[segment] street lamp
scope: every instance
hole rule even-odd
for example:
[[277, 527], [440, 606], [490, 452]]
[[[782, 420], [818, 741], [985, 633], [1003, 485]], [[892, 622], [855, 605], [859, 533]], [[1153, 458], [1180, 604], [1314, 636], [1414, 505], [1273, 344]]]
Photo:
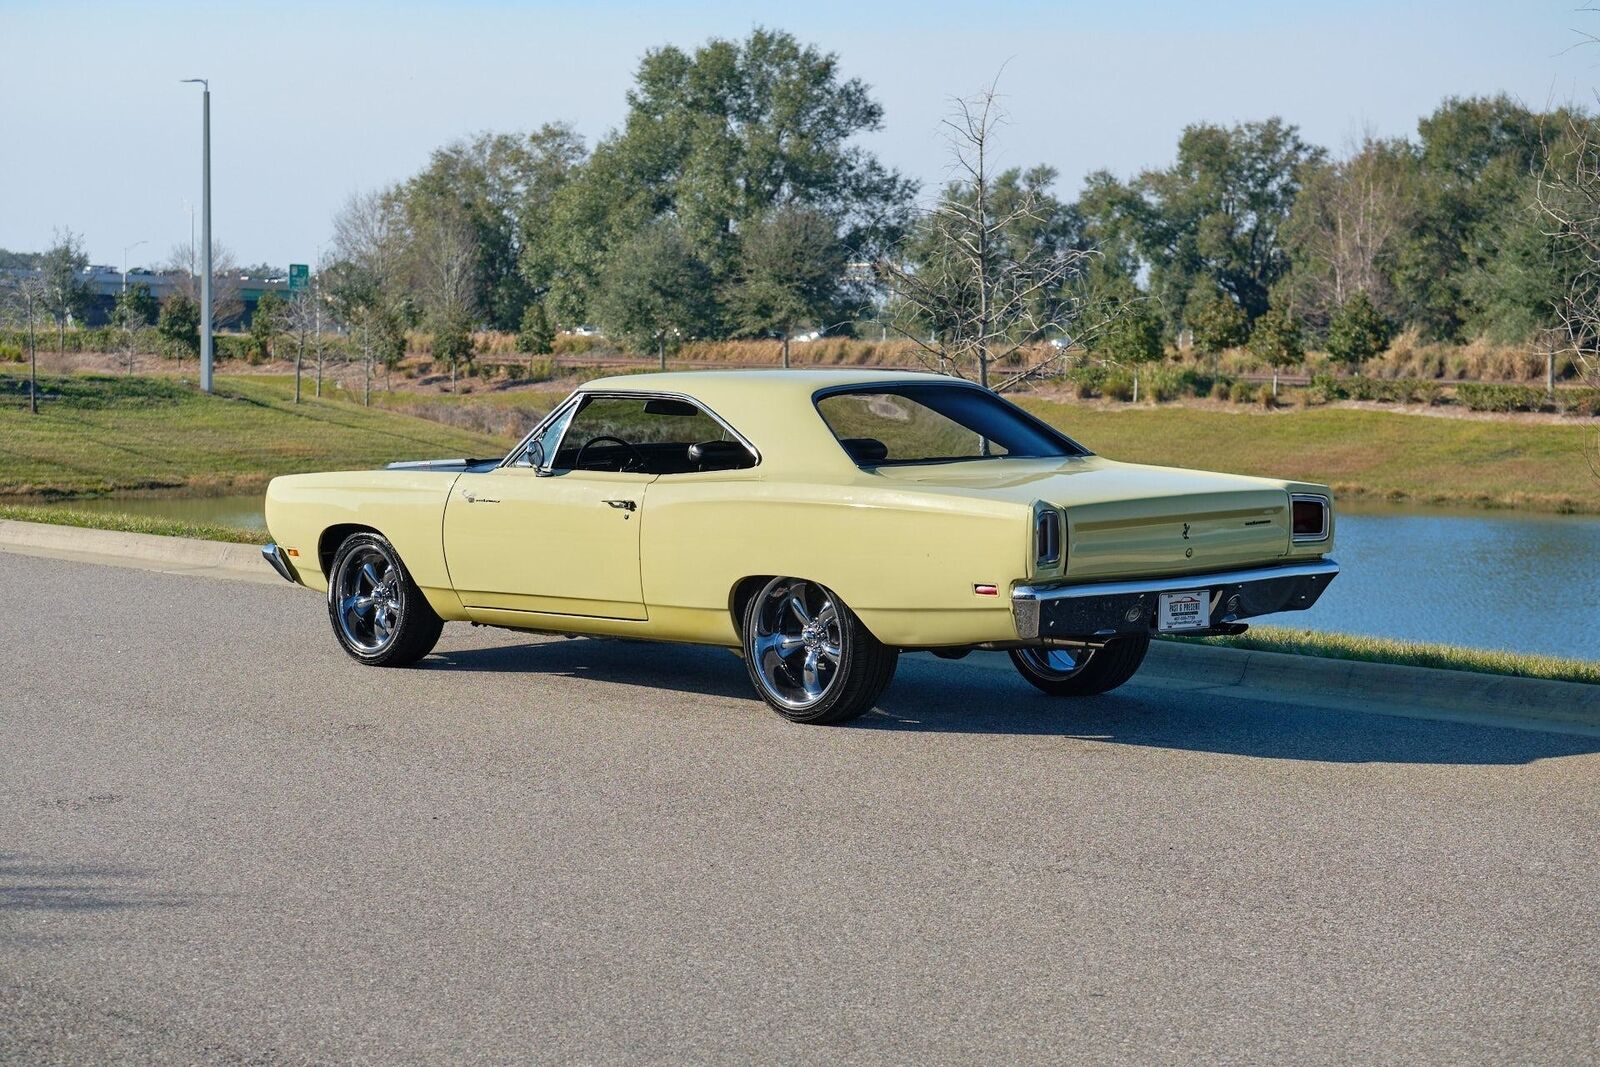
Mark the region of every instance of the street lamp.
[[203, 392], [212, 392], [213, 350], [211, 204], [209, 94], [209, 80], [202, 78], [181, 79], [184, 84], [197, 83], [203, 85], [203, 115], [202, 261], [201, 316], [201, 355], [200, 386]]
[[127, 291], [128, 261], [129, 253], [134, 249], [148, 243], [145, 239], [124, 247], [122, 275], [122, 291], [125, 295]]

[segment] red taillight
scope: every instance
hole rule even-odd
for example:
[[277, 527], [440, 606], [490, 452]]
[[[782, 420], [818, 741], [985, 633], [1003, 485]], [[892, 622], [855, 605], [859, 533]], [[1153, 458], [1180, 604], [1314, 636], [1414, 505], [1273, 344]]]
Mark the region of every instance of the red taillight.
[[1292, 498], [1292, 533], [1295, 540], [1302, 541], [1318, 541], [1326, 539], [1328, 532], [1328, 516], [1329, 506], [1326, 499], [1319, 497], [1297, 497]]

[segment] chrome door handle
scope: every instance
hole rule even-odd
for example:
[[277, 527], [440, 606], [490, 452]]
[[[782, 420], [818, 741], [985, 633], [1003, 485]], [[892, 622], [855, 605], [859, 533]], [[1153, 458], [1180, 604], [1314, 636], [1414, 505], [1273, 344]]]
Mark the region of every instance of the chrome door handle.
[[636, 510], [637, 504], [635, 501], [627, 499], [608, 499], [603, 502], [612, 508], [632, 512]]

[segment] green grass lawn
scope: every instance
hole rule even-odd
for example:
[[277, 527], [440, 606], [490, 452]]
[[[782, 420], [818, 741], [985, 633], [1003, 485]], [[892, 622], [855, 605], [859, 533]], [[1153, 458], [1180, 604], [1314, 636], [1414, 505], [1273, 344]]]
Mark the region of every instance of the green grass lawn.
[[370, 468], [399, 459], [504, 454], [505, 442], [494, 437], [379, 408], [366, 408], [338, 398], [292, 403], [292, 387], [285, 379], [219, 376], [213, 397], [173, 378], [110, 375], [42, 376], [40, 414], [26, 411], [26, 379], [10, 369], [0, 372], [0, 495], [79, 494], [138, 489], [186, 489], [212, 491], [257, 487], [276, 474], [346, 468]]
[[1338, 497], [1600, 514], [1600, 479], [1593, 468], [1600, 431], [1596, 425], [1453, 419], [1344, 408], [1327, 408], [1259, 413], [1176, 406], [1109, 408], [1023, 398], [1022, 404], [1095, 451], [1114, 459], [1329, 483]]

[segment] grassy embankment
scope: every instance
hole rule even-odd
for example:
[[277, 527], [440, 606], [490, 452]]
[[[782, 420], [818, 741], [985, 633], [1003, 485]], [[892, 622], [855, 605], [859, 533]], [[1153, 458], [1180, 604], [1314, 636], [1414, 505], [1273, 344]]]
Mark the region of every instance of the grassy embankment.
[[235, 543], [259, 544], [264, 539], [262, 531], [211, 523], [180, 521], [145, 516], [77, 510], [61, 506], [45, 507], [0, 503], [0, 520], [43, 523], [53, 525], [188, 538]]
[[1241, 637], [1199, 639], [1204, 643], [1230, 647], [1362, 661], [1540, 679], [1600, 684], [1600, 662], [1509, 652], [1461, 648], [1455, 646], [1343, 634], [1330, 634], [1273, 626], [1254, 627]]
[[1596, 457], [1597, 429], [1594, 425], [1458, 419], [1343, 408], [1255, 412], [1185, 406], [1108, 407], [1024, 398], [1022, 404], [1098, 453], [1121, 460], [1300, 479], [1328, 484], [1344, 499], [1600, 514], [1600, 480], [1590, 462]]
[[367, 409], [336, 399], [292, 404], [292, 390], [280, 381], [251, 378], [219, 378], [215, 395], [209, 397], [174, 379], [99, 375], [41, 377], [41, 412], [35, 417], [26, 410], [26, 380], [13, 373], [0, 373], [0, 496], [75, 495], [132, 490], [177, 490], [206, 493], [254, 489], [279, 473], [373, 466], [398, 459], [502, 453], [504, 445], [496, 438], [377, 408]]

